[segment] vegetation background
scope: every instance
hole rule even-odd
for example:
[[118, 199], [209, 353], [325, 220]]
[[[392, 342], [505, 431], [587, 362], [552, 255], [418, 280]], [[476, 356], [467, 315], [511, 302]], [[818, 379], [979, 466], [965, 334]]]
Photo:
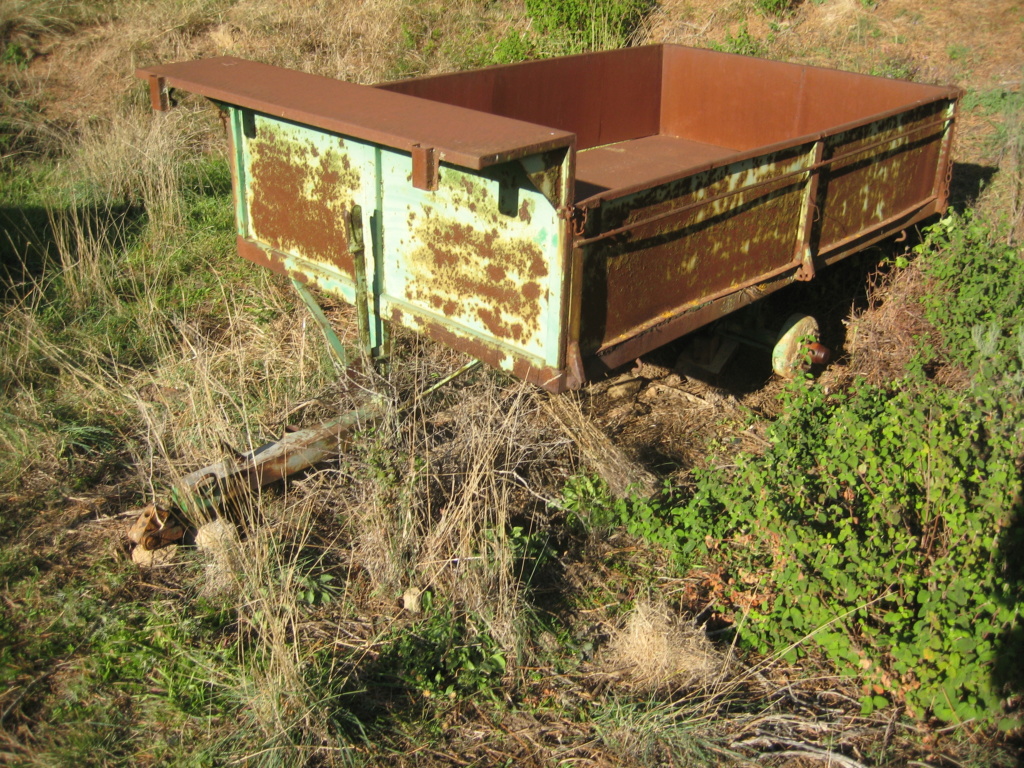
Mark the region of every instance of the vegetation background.
[[[920, 0], [448, 0], [95, 0], [6, 0], [0, 7], [0, 389], [0, 762], [11, 765], [555, 765], [986, 766], [1019, 764], [1024, 676], [1022, 470], [1024, 463], [1024, 267], [1024, 6], [1011, 0], [927, 2]], [[951, 213], [901, 243], [884, 244], [779, 299], [817, 314], [839, 359], [816, 379], [783, 384], [756, 358], [706, 384], [673, 371], [678, 346], [649, 356], [633, 372], [556, 399], [485, 370], [446, 388], [413, 413], [399, 415], [398, 405], [465, 361], [450, 351], [399, 333], [390, 373], [366, 381], [340, 371], [290, 285], [234, 256], [230, 182], [219, 125], [203, 101], [186, 97], [177, 110], [153, 116], [135, 66], [226, 53], [364, 83], [644, 42], [672, 42], [964, 87]], [[221, 457], [223, 443], [249, 447], [352, 407], [368, 385], [392, 407], [344, 456], [260, 496], [160, 568], [133, 564], [124, 531], [138, 507], [163, 496], [176, 478]], [[350, 309], [320, 297], [344, 340], [355, 335]]]

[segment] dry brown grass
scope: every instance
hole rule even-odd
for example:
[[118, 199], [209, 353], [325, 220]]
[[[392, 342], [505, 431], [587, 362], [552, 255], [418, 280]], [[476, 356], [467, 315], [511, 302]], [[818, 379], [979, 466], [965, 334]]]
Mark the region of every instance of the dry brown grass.
[[0, 44], [12, 44], [30, 48], [40, 37], [48, 34], [69, 32], [79, 24], [94, 16], [95, 12], [86, 3], [63, 0], [6, 0], [0, 8]]
[[655, 477], [648, 471], [629, 458], [584, 411], [579, 399], [570, 394], [559, 397], [552, 397], [545, 401], [545, 410], [560, 426], [567, 438], [572, 440], [582, 456], [587, 469], [600, 477], [607, 485], [610, 492], [617, 497], [626, 497], [631, 491], [648, 497], [656, 490], [657, 484]]
[[[495, 5], [466, 0], [446, 3], [435, 0], [326, 0], [322, 2], [251, 0], [158, 0], [154, 2], [118, 1], [109, 14], [71, 38], [50, 38], [46, 58], [33, 63], [28, 74], [46, 86], [45, 112], [51, 120], [72, 125], [115, 114], [124, 102], [145, 103], [145, 88], [132, 76], [137, 67], [195, 58], [230, 55], [362, 83], [392, 79], [406, 73], [447, 71], [462, 65], [468, 49], [490, 36], [498, 40], [508, 29], [525, 25], [520, 3]], [[88, 90], [81, 89], [83, 81], [91, 84]]]
[[[160, 497], [174, 479], [222, 457], [222, 442], [248, 450], [280, 435], [285, 422], [307, 425], [332, 417], [373, 393], [391, 405], [383, 421], [364, 431], [352, 452], [253, 498], [234, 512], [241, 534], [224, 556], [182, 553], [187, 563], [204, 565], [193, 589], [207, 600], [223, 600], [237, 620], [238, 664], [196, 667], [216, 686], [233, 691], [239, 704], [232, 732], [256, 734], [235, 757], [242, 762], [342, 761], [329, 718], [340, 707], [308, 674], [315, 653], [334, 648], [339, 659], [329, 682], [340, 687], [378, 652], [382, 636], [412, 620], [400, 598], [426, 591], [465, 614], [500, 642], [512, 666], [529, 652], [559, 656], [558, 667], [537, 667], [579, 712], [596, 713], [589, 673], [574, 673], [569, 651], [557, 646], [529, 651], [531, 559], [522, 549], [524, 536], [551, 529], [549, 500], [580, 464], [602, 476], [616, 495], [635, 485], [647, 493], [654, 482], [573, 398], [552, 399], [489, 372], [453, 385], [415, 410], [399, 412], [415, 393], [462, 362], [460, 356], [400, 335], [390, 376], [338, 378], [318, 330], [283, 282], [254, 267], [241, 279], [227, 274], [207, 308], [176, 312], [154, 302], [138, 312], [140, 332], [161, 339], [156, 359], [144, 365], [122, 364], [103, 339], [71, 334], [55, 339], [42, 327], [38, 292], [4, 308], [0, 375], [17, 382], [44, 375], [85, 413], [114, 412], [130, 415], [119, 482], [125, 495]], [[212, 121], [187, 109], [152, 118], [142, 105], [145, 89], [130, 76], [134, 66], [207, 55], [238, 55], [363, 82], [391, 77], [401, 67], [427, 72], [456, 67], [455, 52], [406, 40], [461, 39], [522, 23], [521, 6], [405, 0], [329, 0], [324, 3], [209, 0], [146, 3], [134, 0], [70, 41], [43, 30], [51, 55], [32, 64], [25, 85], [46, 94], [47, 115], [71, 124], [63, 173], [96, 198], [126, 200], [149, 212], [144, 247], [125, 265], [125, 220], [109, 210], [98, 217], [73, 204], [52, 211], [58, 265], [75, 312], [120, 311], [127, 301], [119, 282], [128, 268], [156, 293], [171, 255], [187, 240], [181, 194], [183, 162], [215, 144]], [[616, 762], [620, 753], [641, 765], [648, 756], [635, 734], [645, 729], [655, 743], [683, 721], [714, 717], [728, 670], [723, 652], [659, 603], [640, 602], [615, 629], [603, 657], [626, 693], [638, 701], [691, 692], [710, 693], [707, 709], [666, 706], [626, 733], [627, 749], [618, 753], [586, 727], [559, 725], [554, 706], [544, 710], [524, 736], [474, 713], [460, 701], [443, 709], [446, 727], [468, 724], [464, 748], [482, 764], [496, 759], [478, 743], [506, 739], [521, 760]], [[729, 3], [664, 1], [650, 22], [649, 39], [700, 44], [720, 40], [749, 15], [750, 32], [766, 37], [769, 28], [745, 0]], [[16, 416], [0, 436], [0, 448], [44, 479], [57, 477], [62, 436], [28, 385], [11, 394], [5, 408]], [[851, 368], [882, 377], [900, 368], [919, 318], [904, 316], [910, 303], [885, 300], [873, 315], [859, 318]], [[869, 13], [848, 0], [801, 4], [804, 27], [787, 21], [776, 39], [776, 52], [832, 42], [854, 57], [872, 38], [857, 22]], [[728, 725], [736, 737], [781, 749], [805, 728], [821, 751], [845, 726], [885, 728], [850, 716], [837, 726], [808, 725], [798, 718], [751, 718]], [[695, 410], [686, 425], [714, 434], [705, 423], [722, 416], [708, 394], [664, 386], [646, 392], [650, 408]], [[643, 576], [611, 574], [612, 564], [588, 561], [589, 588], [615, 606], [632, 599]], [[312, 612], [302, 590], [309, 576], [327, 571], [340, 591], [331, 603]], [[412, 736], [387, 746], [389, 761], [431, 762]], [[898, 31], [892, 0], [876, 15], [887, 45]], [[566, 625], [608, 618], [604, 607], [559, 615]], [[350, 310], [331, 306], [328, 311], [344, 339], [353, 337]], [[764, 695], [765, 708], [796, 694], [785, 680]], [[912, 298], [920, 287], [909, 277], [889, 290]], [[563, 733], [576, 742], [572, 756], [560, 741]], [[629, 588], [608, 597], [618, 579]], [[359, 621], [358, 637], [342, 633]]]
[[738, 24], [752, 14], [752, 0], [732, 0], [726, 3], [715, 0], [662, 0], [647, 20], [645, 42], [656, 43], [671, 43], [705, 47], [718, 38], [722, 31]]
[[921, 301], [927, 290], [927, 279], [915, 261], [908, 267], [878, 278], [870, 291], [870, 308], [849, 320], [846, 347], [850, 356], [847, 374], [864, 377], [871, 384], [883, 384], [896, 380], [905, 375], [908, 364], [916, 353], [914, 338], [930, 339], [934, 345], [938, 340], [937, 332], [924, 316], [924, 308]]
[[668, 692], [674, 694], [684, 691], [710, 691], [723, 681], [728, 671], [728, 658], [722, 651], [710, 642], [703, 628], [683, 620], [663, 605], [647, 601], [638, 601], [609, 639], [605, 659], [608, 667], [627, 687], [645, 693]]
[[544, 507], [537, 497], [548, 490], [550, 468], [565, 460], [567, 442], [545, 424], [540, 411], [541, 397], [526, 385], [502, 383], [485, 374], [467, 387], [455, 384], [459, 401], [437, 410], [447, 397], [442, 391], [425, 409], [403, 418], [387, 417], [343, 463], [348, 489], [342, 493], [337, 514], [345, 521], [354, 564], [367, 573], [372, 590], [388, 596], [391, 606], [400, 606], [403, 593], [428, 591], [474, 615], [504, 647], [517, 652], [522, 639], [519, 623], [522, 619], [524, 563], [512, 530], [518, 528], [526, 534], [544, 522]]

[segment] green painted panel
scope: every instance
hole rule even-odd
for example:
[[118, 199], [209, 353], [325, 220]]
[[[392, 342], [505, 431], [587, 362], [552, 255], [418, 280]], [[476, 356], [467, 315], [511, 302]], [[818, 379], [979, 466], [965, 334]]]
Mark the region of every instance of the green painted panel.
[[518, 161], [477, 171], [441, 165], [438, 190], [428, 191], [412, 187], [410, 155], [383, 149], [381, 171], [383, 194], [383, 269], [387, 300], [403, 312], [411, 311], [458, 334], [478, 338], [520, 357], [527, 356], [546, 366], [557, 366], [563, 310], [562, 283], [564, 265], [559, 240], [559, 221], [556, 207], [533, 185]]

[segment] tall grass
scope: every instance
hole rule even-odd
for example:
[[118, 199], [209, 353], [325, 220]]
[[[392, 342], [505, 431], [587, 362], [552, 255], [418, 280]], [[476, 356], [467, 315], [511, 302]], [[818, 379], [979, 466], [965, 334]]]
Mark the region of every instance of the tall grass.
[[[96, 10], [85, 3], [66, 0], [9, 0], [0, 7], [0, 44], [6, 48], [13, 45], [27, 49], [37, 39], [46, 34], [71, 31], [79, 24], [86, 21], [94, 16]], [[28, 56], [28, 51], [23, 51], [22, 55]]]

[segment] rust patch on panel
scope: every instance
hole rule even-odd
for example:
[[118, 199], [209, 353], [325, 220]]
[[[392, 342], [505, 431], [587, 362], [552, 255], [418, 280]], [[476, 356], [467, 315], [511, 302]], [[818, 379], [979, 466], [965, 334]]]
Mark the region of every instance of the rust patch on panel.
[[827, 156], [844, 158], [831, 164], [824, 179], [825, 214], [820, 223], [820, 244], [824, 248], [878, 224], [925, 199], [933, 187], [943, 128], [942, 124], [936, 124], [936, 113], [942, 105], [929, 105], [920, 109], [829, 138], [826, 142]]
[[806, 164], [806, 147], [759, 159], [718, 168], [611, 202], [600, 208], [600, 230], [626, 229], [620, 234], [585, 247], [581, 347], [586, 353], [617, 342], [733, 286], [742, 285], [759, 276], [775, 272], [794, 261], [794, 226], [799, 216], [806, 173], [792, 174]]
[[353, 195], [360, 182], [358, 171], [352, 167], [341, 138], [335, 139], [337, 147], [324, 150], [311, 141], [304, 141], [289, 136], [277, 126], [265, 121], [260, 123], [257, 137], [247, 142], [250, 155], [250, 225], [255, 237], [276, 250], [297, 255], [308, 260], [330, 265], [348, 275], [353, 273], [353, 262], [347, 244], [346, 215], [353, 203]]
[[407, 290], [409, 298], [455, 321], [472, 319], [481, 324], [497, 339], [522, 344], [540, 333], [541, 299], [547, 290], [543, 283], [549, 272], [542, 248], [528, 238], [501, 235], [497, 226], [484, 229], [437, 216], [429, 216], [413, 231], [414, 241], [420, 245], [409, 253], [409, 267], [412, 278]]
[[510, 355], [493, 345], [474, 337], [462, 336], [443, 324], [425, 320], [417, 315], [394, 308], [390, 319], [396, 324], [415, 328], [434, 340], [453, 348], [471, 355], [490, 367], [499, 370], [505, 370], [520, 379], [537, 385], [555, 394], [562, 392], [569, 388], [578, 386], [582, 381], [571, 381], [566, 371], [560, 370], [548, 366], [534, 365], [530, 360], [514, 355]]

